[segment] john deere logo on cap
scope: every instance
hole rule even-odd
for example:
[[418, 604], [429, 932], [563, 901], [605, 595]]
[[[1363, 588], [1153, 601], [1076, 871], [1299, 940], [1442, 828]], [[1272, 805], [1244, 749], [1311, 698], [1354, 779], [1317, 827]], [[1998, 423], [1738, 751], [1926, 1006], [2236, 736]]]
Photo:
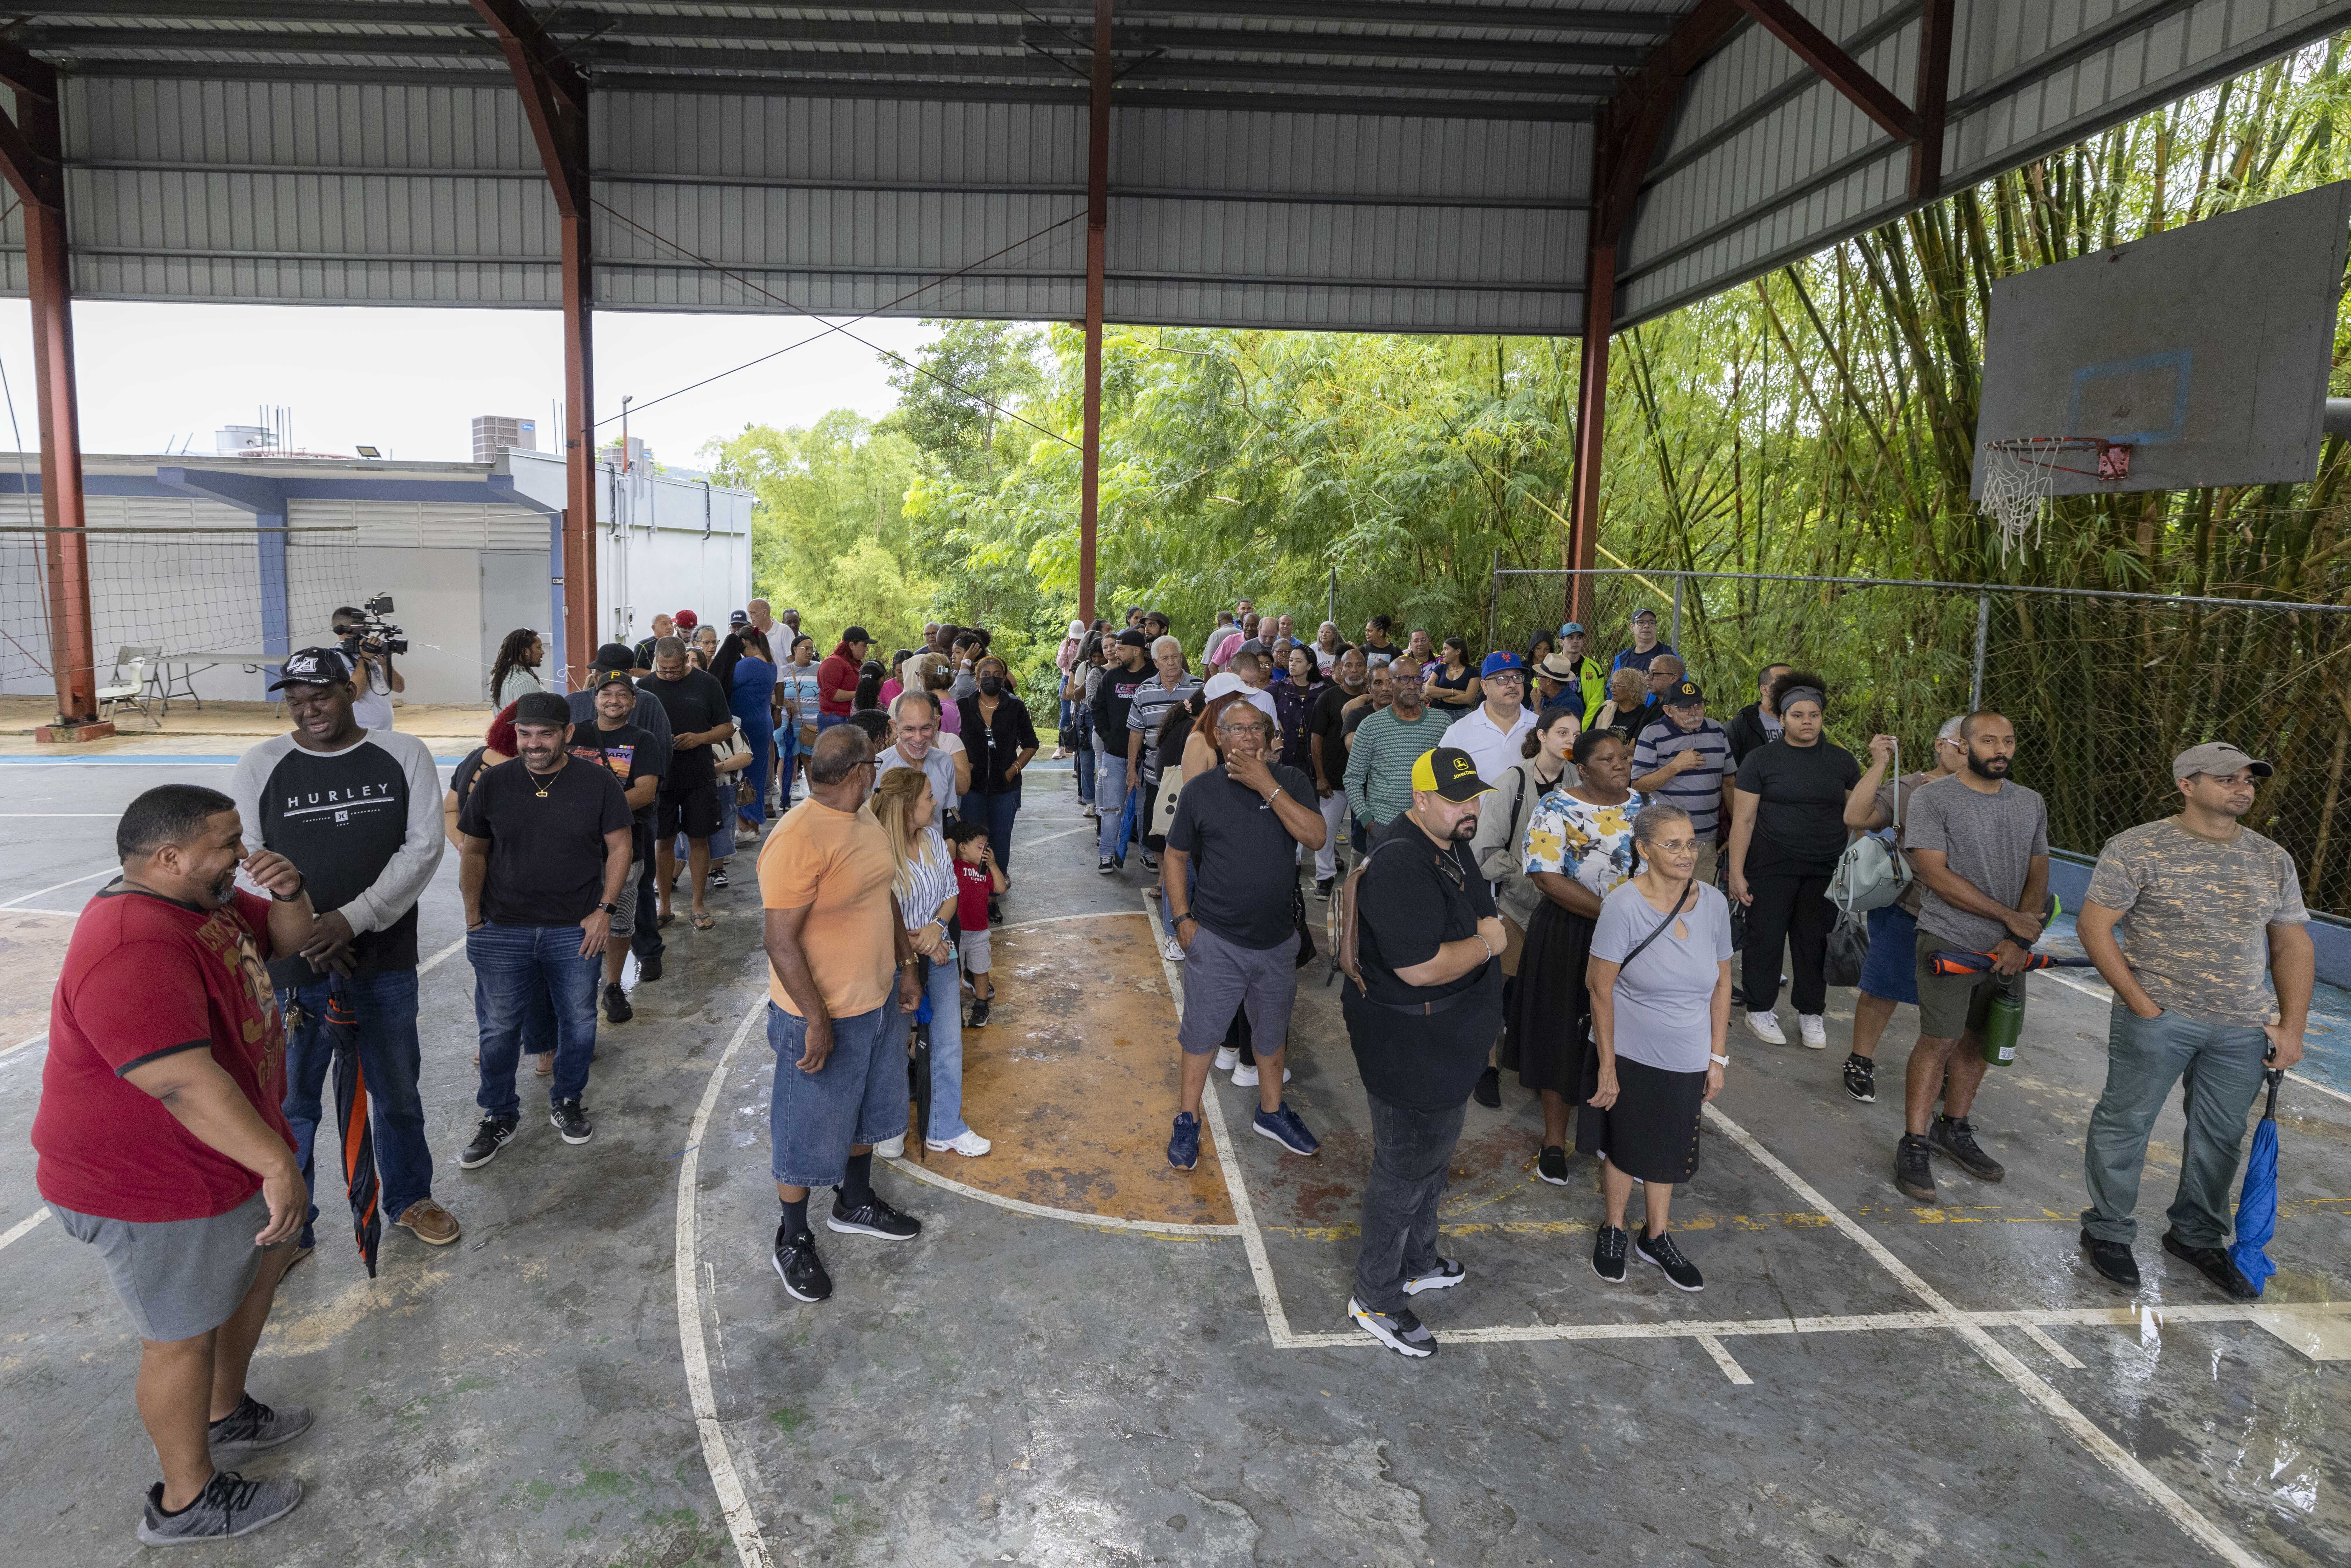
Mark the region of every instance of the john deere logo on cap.
[[1451, 758], [1450, 767], [1450, 779], [1457, 779], [1476, 774], [1477, 770], [1472, 759], [1465, 755], [1458, 754]]

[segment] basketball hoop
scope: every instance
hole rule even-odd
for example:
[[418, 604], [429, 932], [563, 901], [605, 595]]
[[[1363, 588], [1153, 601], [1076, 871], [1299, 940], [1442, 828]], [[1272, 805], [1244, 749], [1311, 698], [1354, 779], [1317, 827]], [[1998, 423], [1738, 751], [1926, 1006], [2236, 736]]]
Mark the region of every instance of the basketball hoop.
[[2040, 436], [1985, 442], [1982, 493], [1977, 510], [2000, 529], [2002, 560], [2011, 547], [2021, 549], [2029, 531], [2039, 547], [2056, 473], [2081, 474], [2112, 486], [2129, 477], [2131, 446], [2100, 438]]

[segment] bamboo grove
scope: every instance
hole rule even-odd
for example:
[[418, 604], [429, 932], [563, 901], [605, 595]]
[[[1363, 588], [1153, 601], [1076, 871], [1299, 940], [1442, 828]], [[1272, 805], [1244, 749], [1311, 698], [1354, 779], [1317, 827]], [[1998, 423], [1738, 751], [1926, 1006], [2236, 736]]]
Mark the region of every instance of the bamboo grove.
[[[2296, 854], [2315, 906], [2351, 913], [2351, 617], [2002, 594], [2001, 585], [2351, 604], [2351, 452], [2330, 439], [2313, 484], [2064, 499], [2039, 540], [2006, 555], [1968, 499], [1987, 296], [1998, 278], [2351, 175], [2351, 100], [2340, 37], [2251, 72], [1732, 290], [1620, 334], [1613, 358], [1601, 563], [1647, 572], [1603, 581], [1597, 643], [1613, 647], [1637, 602], [1667, 611], [1669, 570], [1951, 580], [1991, 591], [1984, 695], [2015, 717], [2026, 745], [2017, 772], [2049, 795], [2058, 844], [2093, 852], [2107, 832], [2168, 809], [2162, 765], [2179, 743], [2223, 736], [2279, 764], [2255, 817]], [[1578, 353], [1573, 340], [1113, 329], [1106, 333], [1100, 572], [1102, 608], [1155, 604], [1195, 635], [1238, 594], [1353, 632], [1372, 612], [1519, 647], [1561, 613], [1562, 579], [1492, 575], [1562, 566]], [[1029, 678], [1040, 676], [1075, 596], [1080, 348], [1075, 331], [949, 324], [934, 352], [1002, 392], [1018, 421], [943, 418], [936, 386], [910, 384], [900, 413], [874, 423], [837, 413], [809, 433], [751, 428], [717, 449], [722, 472], [761, 494], [760, 585], [798, 601], [884, 586], [894, 613], [991, 623]], [[1832, 733], [1851, 745], [1885, 727], [1914, 756], [1967, 698], [1980, 605], [1976, 593], [1721, 580], [1685, 587], [1682, 645], [1721, 715], [1747, 699], [1756, 668], [1775, 657], [1818, 666], [1834, 685]], [[2339, 329], [2333, 391], [2351, 393]]]

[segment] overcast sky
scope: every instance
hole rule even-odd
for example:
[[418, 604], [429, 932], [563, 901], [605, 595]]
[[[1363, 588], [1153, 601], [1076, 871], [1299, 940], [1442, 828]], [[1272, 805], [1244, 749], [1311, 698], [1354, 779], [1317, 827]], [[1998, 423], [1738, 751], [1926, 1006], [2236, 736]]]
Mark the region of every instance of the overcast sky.
[[[160, 454], [193, 438], [193, 452], [211, 453], [219, 425], [258, 423], [261, 404], [289, 408], [298, 448], [348, 455], [365, 443], [397, 459], [470, 461], [470, 417], [481, 413], [537, 419], [541, 450], [558, 448], [550, 428], [563, 390], [559, 313], [544, 310], [107, 303], [78, 301], [73, 312], [83, 449], [93, 454]], [[894, 404], [888, 360], [839, 333], [631, 416], [628, 427], [670, 465], [700, 466], [703, 444], [751, 423], [805, 424], [836, 406], [880, 416]], [[765, 352], [814, 338], [820, 324], [798, 316], [607, 314], [594, 318], [598, 416], [618, 415], [623, 393], [642, 404]], [[0, 300], [0, 358], [26, 447], [37, 448], [28, 310], [20, 300]], [[848, 329], [877, 346], [906, 354], [931, 334], [916, 320], [869, 319]], [[0, 446], [16, 440], [0, 424]]]

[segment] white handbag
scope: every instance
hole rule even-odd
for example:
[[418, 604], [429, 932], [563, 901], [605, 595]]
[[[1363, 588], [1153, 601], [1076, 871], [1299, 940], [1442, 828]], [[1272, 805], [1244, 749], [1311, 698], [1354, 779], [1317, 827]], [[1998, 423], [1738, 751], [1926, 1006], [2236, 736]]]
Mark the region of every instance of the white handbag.
[[1164, 839], [1172, 826], [1184, 780], [1182, 768], [1171, 765], [1163, 768], [1151, 821], [1145, 831]]

